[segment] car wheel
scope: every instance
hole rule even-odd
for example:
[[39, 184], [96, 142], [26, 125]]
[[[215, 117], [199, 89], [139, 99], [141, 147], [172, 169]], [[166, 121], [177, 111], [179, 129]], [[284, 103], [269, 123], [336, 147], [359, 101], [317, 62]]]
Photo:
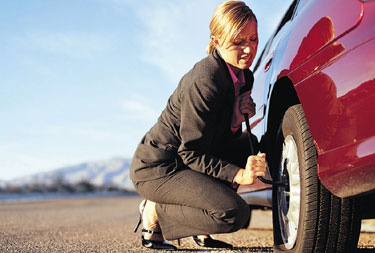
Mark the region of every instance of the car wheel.
[[317, 152], [305, 118], [302, 106], [298, 104], [289, 108], [284, 115], [278, 136], [279, 156], [278, 169], [273, 171], [273, 179], [286, 181], [287, 185], [273, 187], [273, 219], [275, 252], [354, 252], [357, 246], [360, 230], [360, 216], [354, 199], [343, 199], [333, 196], [320, 182], [317, 175]]

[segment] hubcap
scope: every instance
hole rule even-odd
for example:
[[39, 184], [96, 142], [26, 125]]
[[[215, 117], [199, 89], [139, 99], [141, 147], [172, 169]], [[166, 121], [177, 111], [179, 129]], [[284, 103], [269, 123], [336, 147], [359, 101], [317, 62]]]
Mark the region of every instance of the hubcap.
[[283, 180], [289, 183], [289, 185], [278, 187], [277, 198], [279, 208], [278, 211], [279, 220], [282, 239], [286, 248], [290, 249], [294, 247], [296, 241], [299, 221], [300, 203], [300, 182], [299, 167], [297, 146], [294, 139], [290, 134], [285, 139], [283, 144], [281, 164], [279, 174], [279, 180]]

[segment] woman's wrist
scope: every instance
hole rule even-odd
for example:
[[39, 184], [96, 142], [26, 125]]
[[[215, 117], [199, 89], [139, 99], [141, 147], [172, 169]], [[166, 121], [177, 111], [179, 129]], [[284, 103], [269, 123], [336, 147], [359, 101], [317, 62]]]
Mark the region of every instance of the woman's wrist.
[[231, 124], [231, 131], [233, 132], [237, 132], [238, 130], [238, 128], [239, 130], [242, 125], [241, 124], [238, 126], [233, 126], [233, 124]]
[[240, 128], [241, 124], [237, 125], [239, 126], [234, 126], [234, 124], [231, 124], [231, 128], [235, 128], [236, 129]]
[[237, 172], [233, 180], [234, 182], [238, 184], [242, 184], [242, 181], [243, 175], [245, 171], [245, 169], [240, 168]]

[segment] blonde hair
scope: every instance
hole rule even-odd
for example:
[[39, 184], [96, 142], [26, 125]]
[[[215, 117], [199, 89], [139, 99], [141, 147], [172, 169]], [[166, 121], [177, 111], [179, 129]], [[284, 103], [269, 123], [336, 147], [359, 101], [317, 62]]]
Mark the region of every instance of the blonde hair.
[[217, 6], [214, 12], [209, 26], [210, 32], [210, 40], [208, 46], [206, 50], [207, 54], [211, 54], [215, 49], [215, 45], [211, 38], [212, 35], [225, 41], [229, 40], [234, 41], [238, 35], [246, 25], [248, 21], [255, 20], [256, 22], [256, 17], [250, 8], [242, 1], [230, 0], [231, 1], [226, 1]]

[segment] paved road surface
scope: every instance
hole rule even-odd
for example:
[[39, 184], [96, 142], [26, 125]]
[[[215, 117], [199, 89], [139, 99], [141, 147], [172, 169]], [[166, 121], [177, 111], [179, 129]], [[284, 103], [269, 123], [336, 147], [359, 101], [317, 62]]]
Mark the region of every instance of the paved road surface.
[[[132, 231], [138, 216], [138, 205], [141, 200], [139, 196], [127, 196], [92, 198], [49, 200], [31, 203], [5, 204], [0, 204], [0, 252], [143, 252], [146, 250], [140, 246], [140, 231], [136, 235]], [[254, 211], [250, 229], [244, 229], [232, 234], [215, 235], [214, 237], [232, 243], [237, 247], [231, 251], [218, 250], [214, 251], [198, 247], [193, 242], [191, 238], [182, 239], [179, 249], [183, 252], [272, 252], [272, 232], [271, 213], [267, 211]], [[375, 244], [375, 233], [361, 233], [360, 243], [361, 252], [373, 252]]]

